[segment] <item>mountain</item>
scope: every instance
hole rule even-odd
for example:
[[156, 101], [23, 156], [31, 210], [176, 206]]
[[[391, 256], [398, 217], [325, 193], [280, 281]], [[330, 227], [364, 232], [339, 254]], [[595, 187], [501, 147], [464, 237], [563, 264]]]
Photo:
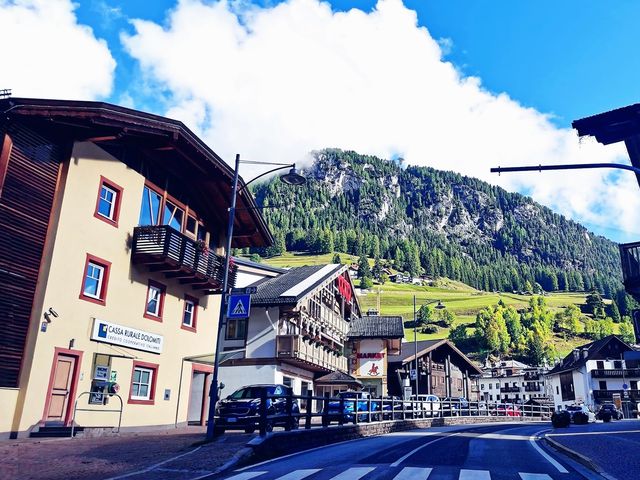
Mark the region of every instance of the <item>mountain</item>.
[[264, 214], [276, 238], [276, 245], [265, 254], [280, 254], [285, 249], [326, 253], [334, 250], [387, 259], [394, 263], [394, 268], [416, 274], [423, 272], [431, 276], [445, 276], [487, 291], [522, 291], [539, 285], [546, 291], [564, 290], [579, 291], [595, 289], [611, 298], [621, 287], [621, 273], [617, 244], [590, 232], [585, 228], [524, 196], [457, 173], [424, 167], [404, 166], [397, 162], [335, 149], [313, 152], [313, 164], [302, 172], [309, 178], [305, 187], [294, 189], [274, 179], [253, 188], [259, 206], [279, 206], [264, 209]]

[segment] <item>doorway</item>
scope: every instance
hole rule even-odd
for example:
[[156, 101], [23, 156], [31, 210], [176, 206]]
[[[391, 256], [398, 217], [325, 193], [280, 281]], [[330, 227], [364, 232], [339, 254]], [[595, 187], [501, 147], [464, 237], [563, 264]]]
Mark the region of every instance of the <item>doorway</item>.
[[205, 425], [207, 417], [209, 404], [209, 393], [213, 368], [210, 367], [193, 365], [192, 371], [187, 418], [188, 425]]
[[82, 352], [67, 350], [56, 348], [50, 378], [49, 385], [43, 418], [46, 423], [69, 425], [71, 420], [72, 407], [74, 403], [78, 379], [78, 373], [81, 362]]

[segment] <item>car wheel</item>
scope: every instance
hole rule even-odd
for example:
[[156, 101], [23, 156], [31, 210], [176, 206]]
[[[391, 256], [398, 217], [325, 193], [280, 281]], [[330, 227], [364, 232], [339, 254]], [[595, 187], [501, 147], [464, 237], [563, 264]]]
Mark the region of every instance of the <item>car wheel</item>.
[[244, 430], [245, 433], [251, 434], [255, 432], [255, 427], [246, 427]]

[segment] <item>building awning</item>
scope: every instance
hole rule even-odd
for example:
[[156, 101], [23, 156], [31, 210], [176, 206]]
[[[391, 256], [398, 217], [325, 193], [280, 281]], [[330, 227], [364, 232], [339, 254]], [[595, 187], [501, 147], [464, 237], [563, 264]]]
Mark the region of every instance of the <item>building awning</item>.
[[[191, 362], [204, 364], [209, 365], [215, 365], [215, 357], [214, 353], [206, 353], [206, 354], [184, 357], [183, 360]], [[245, 352], [245, 348], [241, 349], [238, 349], [221, 352], [219, 356], [219, 364], [221, 364], [225, 361], [230, 359], [240, 354]]]
[[349, 388], [354, 389], [358, 389], [362, 388], [363, 384], [354, 377], [343, 372], [338, 371], [334, 371], [315, 380], [314, 382], [315, 386], [328, 386], [343, 385]]

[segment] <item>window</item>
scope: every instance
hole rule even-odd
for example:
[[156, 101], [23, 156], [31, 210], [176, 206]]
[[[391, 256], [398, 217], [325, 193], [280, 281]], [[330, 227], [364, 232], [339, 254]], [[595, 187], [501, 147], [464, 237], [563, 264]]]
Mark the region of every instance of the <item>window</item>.
[[143, 226], [148, 225], [160, 225], [160, 215], [161, 211], [160, 208], [162, 201], [162, 196], [157, 192], [146, 186], [143, 188], [143, 193], [141, 209], [139, 221], [139, 225]]
[[194, 297], [185, 296], [183, 313], [182, 320], [182, 328], [188, 330], [195, 331], [196, 329], [197, 312], [198, 302]]
[[485, 385], [483, 384], [480, 385], [481, 390], [484, 390]]
[[133, 364], [131, 385], [129, 399], [128, 403], [141, 404], [153, 404], [155, 397], [155, 389], [157, 381], [158, 369], [158, 365], [144, 362], [134, 362]]
[[621, 360], [617, 360], [615, 361], [614, 362], [614, 367], [615, 369], [619, 369], [623, 368], [622, 366], [622, 362]]
[[630, 389], [634, 390], [638, 390], [638, 381], [634, 380], [633, 380], [631, 381], [630, 382]]
[[292, 388], [293, 384], [293, 380], [291, 377], [283, 376], [283, 385], [288, 386], [286, 387]]
[[182, 232], [182, 226], [184, 211], [171, 202], [167, 201], [166, 200], [165, 204], [163, 216], [163, 224], [167, 225], [171, 227], [180, 232]]
[[163, 285], [151, 280], [149, 282], [144, 317], [160, 321], [162, 320], [163, 306], [166, 287]]
[[120, 209], [120, 205], [123, 189], [116, 184], [101, 176], [100, 183], [94, 216], [95, 217], [117, 227]]
[[601, 369], [600, 370], [604, 369], [604, 361], [597, 361], [596, 364], [597, 369]]
[[226, 337], [227, 340], [242, 340], [246, 339], [247, 329], [247, 324], [246, 319], [229, 319], [227, 324]]
[[85, 300], [98, 304], [105, 305], [108, 280], [111, 263], [87, 253], [84, 271], [81, 290], [79, 298]]
[[602, 390], [607, 390], [607, 386], [606, 381], [599, 381], [599, 389]]
[[492, 382], [491, 384], [490, 382], [488, 385], [489, 390], [492, 390], [493, 386]]

